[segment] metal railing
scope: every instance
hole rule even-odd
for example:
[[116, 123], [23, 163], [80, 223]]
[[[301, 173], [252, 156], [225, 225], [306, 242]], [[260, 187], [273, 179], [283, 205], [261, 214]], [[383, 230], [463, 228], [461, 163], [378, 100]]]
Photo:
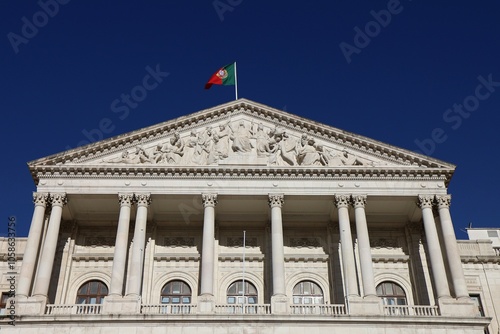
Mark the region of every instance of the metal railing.
[[388, 316], [439, 316], [439, 310], [437, 306], [432, 306], [410, 305], [384, 305], [384, 314]]

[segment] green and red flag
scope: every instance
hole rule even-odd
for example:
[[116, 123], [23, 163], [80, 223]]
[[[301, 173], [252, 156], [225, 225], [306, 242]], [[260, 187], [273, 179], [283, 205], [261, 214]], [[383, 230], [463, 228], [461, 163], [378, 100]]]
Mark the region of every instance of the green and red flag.
[[235, 63], [231, 63], [221, 68], [211, 76], [211, 77], [205, 85], [205, 89], [210, 89], [213, 84], [222, 85], [235, 85], [236, 83], [236, 74]]

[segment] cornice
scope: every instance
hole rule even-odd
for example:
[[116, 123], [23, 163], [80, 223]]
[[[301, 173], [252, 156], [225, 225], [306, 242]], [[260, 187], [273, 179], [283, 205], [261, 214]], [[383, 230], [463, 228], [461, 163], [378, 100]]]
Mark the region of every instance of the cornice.
[[[304, 118], [245, 99], [241, 99], [158, 124], [67, 151], [29, 162], [28, 166], [36, 183], [41, 169], [51, 166], [56, 166], [60, 167], [64, 164], [71, 163], [83, 162], [134, 147], [140, 143], [144, 144], [172, 134], [176, 131], [183, 131], [202, 126], [208, 125], [241, 114], [257, 117], [285, 128], [317, 136], [328, 142], [344, 146], [355, 152], [365, 153], [378, 155], [382, 160], [412, 167], [428, 168], [432, 170], [441, 170], [440, 174], [445, 175], [446, 183], [450, 179], [456, 166], [445, 162], [386, 144], [363, 136], [348, 132]], [[139, 167], [127, 166], [126, 169], [147, 170], [154, 170], [154, 167]], [[72, 168], [84, 168], [90, 170], [94, 168], [109, 168], [100, 166], [76, 166]], [[375, 173], [386, 168], [374, 167], [371, 173]], [[112, 166], [109, 170], [117, 170], [121, 167]], [[163, 167], [164, 170], [173, 169]], [[200, 169], [190, 167], [189, 169]]]

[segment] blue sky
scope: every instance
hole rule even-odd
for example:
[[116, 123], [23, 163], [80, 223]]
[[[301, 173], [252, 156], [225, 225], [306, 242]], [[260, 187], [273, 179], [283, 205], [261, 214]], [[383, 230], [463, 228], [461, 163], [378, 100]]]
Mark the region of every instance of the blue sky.
[[[453, 197], [451, 210], [458, 238], [467, 238], [462, 231], [471, 221], [474, 227], [500, 227], [498, 211], [500, 182], [498, 149], [500, 133], [497, 128], [500, 118], [500, 45], [498, 41], [500, 4], [496, 1], [425, 2], [416, 0], [366, 1], [315, 1], [309, 2], [245, 0], [187, 1], [90, 1], [74, 0], [4, 1], [0, 2], [0, 65], [3, 157], [1, 179], [1, 236], [7, 232], [8, 216], [16, 215], [18, 236], [27, 235], [33, 209], [31, 193], [35, 188], [26, 163], [80, 145], [86, 141], [107, 138], [230, 101], [235, 98], [233, 87], [214, 86], [209, 91], [202, 89], [209, 76], [222, 65], [237, 60], [239, 96], [320, 122], [413, 151], [418, 151], [458, 166], [449, 189]], [[121, 96], [131, 93], [149, 71], [161, 72], [159, 83], [139, 102], [118, 113], [117, 108], [125, 106]]]

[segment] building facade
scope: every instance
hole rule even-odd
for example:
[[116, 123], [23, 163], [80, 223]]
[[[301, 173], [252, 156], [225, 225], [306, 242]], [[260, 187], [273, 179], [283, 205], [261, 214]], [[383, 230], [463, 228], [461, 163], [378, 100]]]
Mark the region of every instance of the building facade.
[[[4, 257], [1, 286], [5, 313], [1, 323], [7, 333], [153, 333], [297, 333], [305, 330], [319, 333], [497, 333], [500, 304], [500, 256], [489, 240], [456, 241], [450, 210], [451, 197], [447, 188], [456, 166], [252, 102], [242, 99], [28, 163], [36, 186], [33, 217], [28, 238], [16, 240], [15, 264], [9, 268], [9, 239], [2, 240]], [[15, 298], [8, 280], [15, 280]]]

